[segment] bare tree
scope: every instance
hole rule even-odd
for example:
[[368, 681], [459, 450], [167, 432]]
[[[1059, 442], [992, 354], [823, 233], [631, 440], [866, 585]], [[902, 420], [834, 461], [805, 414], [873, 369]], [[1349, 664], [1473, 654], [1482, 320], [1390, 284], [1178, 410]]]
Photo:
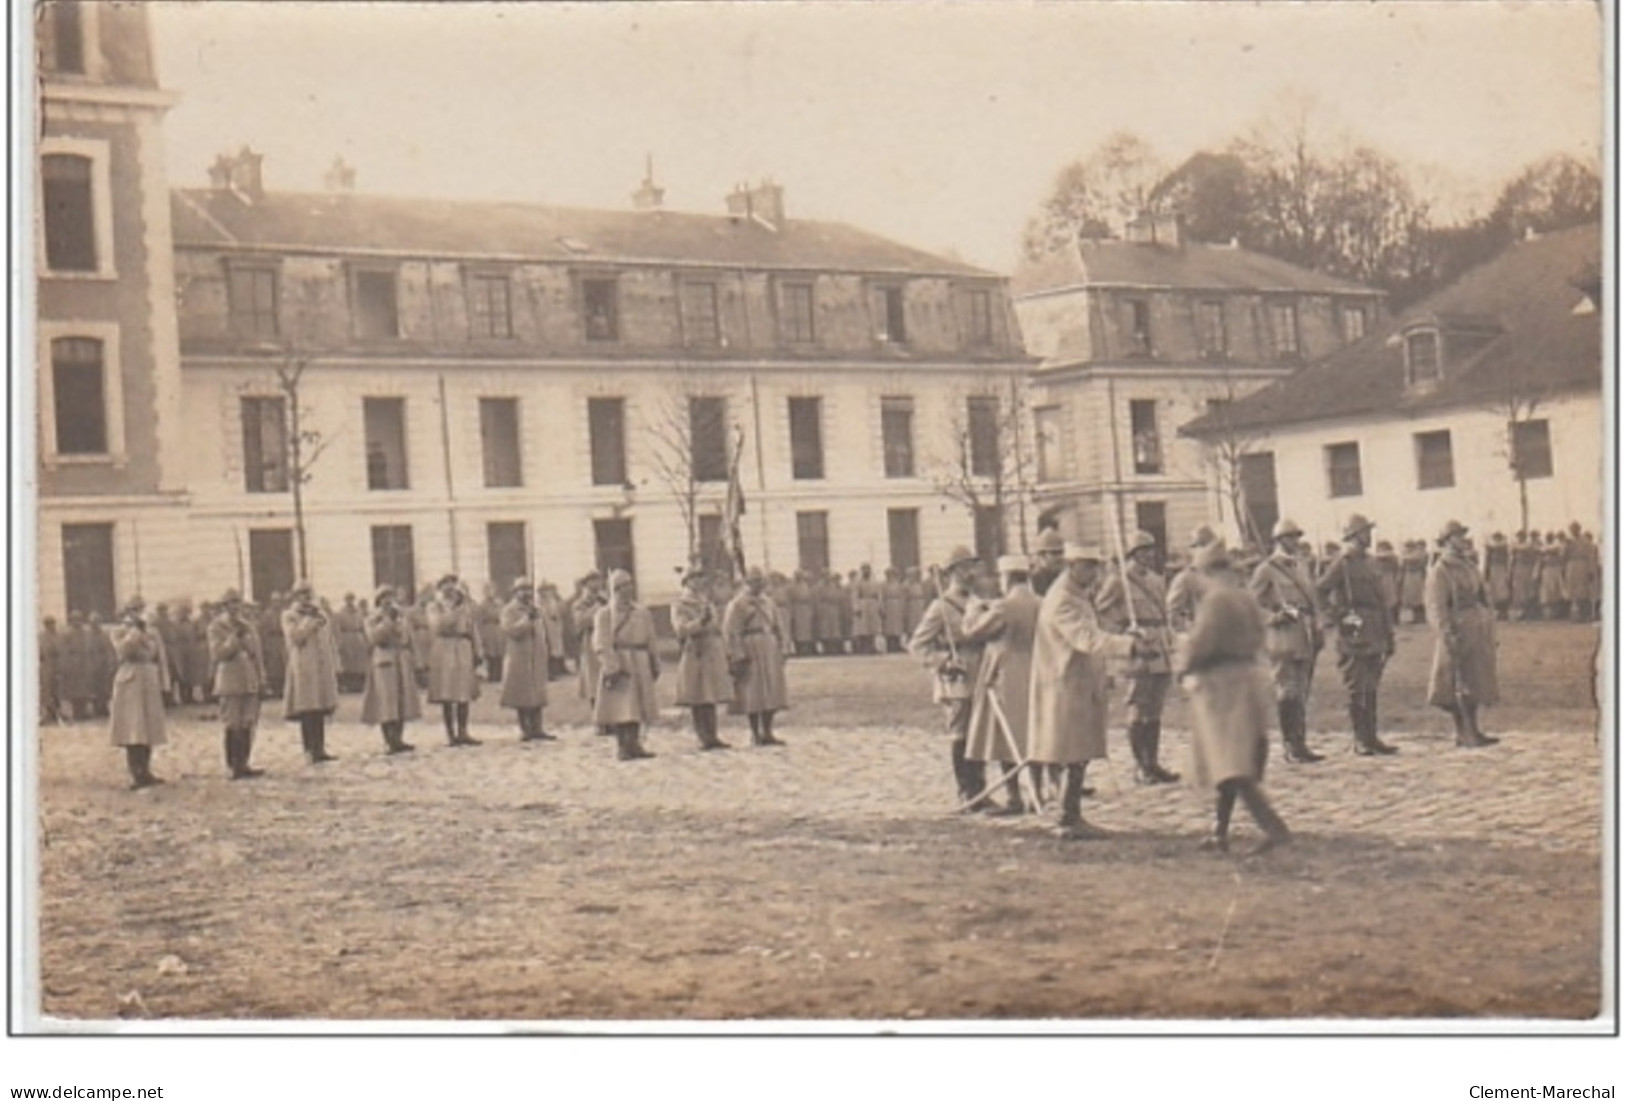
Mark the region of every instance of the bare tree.
[[303, 488], [312, 480], [314, 467], [331, 442], [331, 437], [324, 436], [320, 431], [308, 428], [308, 411], [304, 405], [302, 389], [306, 374], [314, 361], [309, 355], [289, 353], [282, 356], [272, 367], [277, 386], [285, 401], [289, 485], [293, 502], [296, 554], [300, 577], [310, 577], [304, 511]]
[[[989, 509], [996, 520], [994, 554], [1005, 554], [1009, 549], [1008, 522], [1014, 510], [1022, 552], [1029, 550], [1028, 509], [1033, 505], [1037, 482], [1025, 393], [1018, 380], [1012, 380], [1006, 394], [988, 393], [967, 394], [950, 419], [948, 453], [932, 460], [930, 476], [939, 494], [966, 507], [975, 522]], [[972, 413], [973, 405], [986, 412]]]
[[[703, 556], [700, 519], [716, 504], [731, 511], [744, 435], [738, 424], [725, 414], [720, 423], [696, 425], [695, 399], [711, 398], [685, 383], [662, 394], [647, 425], [650, 461], [657, 481], [677, 507], [685, 529], [688, 561], [694, 562]], [[702, 453], [718, 447], [722, 458], [715, 469], [701, 469]], [[733, 515], [723, 517], [730, 528], [737, 528], [738, 518]], [[729, 542], [738, 538], [736, 530], [724, 535]], [[737, 545], [730, 545], [730, 553], [738, 557]], [[715, 486], [722, 484], [722, 501]]]
[[1505, 422], [1505, 431], [1497, 453], [1506, 459], [1519, 495], [1519, 530], [1529, 530], [1529, 497], [1528, 482], [1534, 477], [1548, 476], [1550, 472], [1549, 436], [1546, 468], [1543, 473], [1536, 467], [1526, 447], [1520, 447], [1519, 436], [1523, 426], [1536, 422], [1538, 414], [1552, 396], [1552, 387], [1538, 375], [1538, 368], [1527, 366], [1507, 371], [1498, 382], [1485, 404], [1487, 410]]
[[1240, 423], [1233, 410], [1234, 402], [1257, 388], [1241, 388], [1232, 371], [1224, 370], [1209, 385], [1207, 416], [1211, 427], [1204, 435], [1202, 453], [1220, 497], [1221, 516], [1226, 505], [1244, 543], [1256, 547], [1265, 546], [1268, 533], [1259, 531], [1248, 496], [1245, 474], [1245, 459], [1254, 453], [1266, 433], [1258, 428]]

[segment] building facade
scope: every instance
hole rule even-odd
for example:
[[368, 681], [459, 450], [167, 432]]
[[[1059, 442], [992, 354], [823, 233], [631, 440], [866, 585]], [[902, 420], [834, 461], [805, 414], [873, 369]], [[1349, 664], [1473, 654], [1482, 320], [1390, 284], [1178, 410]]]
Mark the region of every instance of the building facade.
[[1289, 514], [1317, 543], [1336, 539], [1347, 516], [1357, 512], [1377, 522], [1379, 539], [1431, 539], [1447, 517], [1468, 524], [1481, 546], [1492, 533], [1552, 532], [1576, 522], [1596, 532], [1603, 516], [1604, 424], [1601, 402], [1600, 227], [1592, 224], [1522, 241], [1358, 342], [1186, 429], [1192, 440], [1207, 443], [1229, 434], [1245, 442], [1246, 461], [1258, 470], [1245, 506], [1264, 515]]
[[1211, 450], [1178, 433], [1180, 426], [1294, 372], [1309, 360], [1361, 337], [1384, 320], [1381, 293], [1236, 247], [1183, 240], [1177, 220], [1147, 216], [1131, 224], [1123, 239], [1088, 240], [1020, 268], [1013, 279], [1014, 302], [1029, 352], [1042, 359], [1027, 394], [1036, 430], [1036, 497], [1039, 509], [1068, 533], [1113, 546], [1113, 528], [1149, 530], [1163, 546], [1181, 548], [1196, 524], [1236, 526], [1213, 487]]
[[174, 98], [157, 86], [146, 6], [50, 0], [36, 10], [41, 131], [38, 143], [34, 266], [37, 287], [38, 601], [47, 614], [72, 610], [109, 616], [123, 599], [136, 592], [178, 585], [186, 575], [185, 468], [181, 427], [181, 380], [175, 310], [169, 197], [159, 123]]
[[324, 593], [368, 592], [376, 582], [418, 587], [449, 571], [498, 586], [527, 573], [567, 584], [590, 568], [630, 568], [653, 603], [669, 598], [691, 553], [722, 560], [735, 540], [748, 563], [779, 571], [920, 565], [977, 536], [975, 517], [940, 490], [955, 425], [981, 427], [988, 399], [1004, 402], [1027, 370], [1003, 278], [835, 224], [788, 219], [776, 184], [736, 190], [716, 216], [666, 211], [649, 179], [625, 212], [391, 198], [354, 193], [290, 194], [264, 189], [258, 157], [246, 150], [216, 163], [212, 188], [175, 192], [173, 214], [193, 546], [204, 548], [192, 577], [205, 591], [240, 580], [262, 599], [306, 572]]

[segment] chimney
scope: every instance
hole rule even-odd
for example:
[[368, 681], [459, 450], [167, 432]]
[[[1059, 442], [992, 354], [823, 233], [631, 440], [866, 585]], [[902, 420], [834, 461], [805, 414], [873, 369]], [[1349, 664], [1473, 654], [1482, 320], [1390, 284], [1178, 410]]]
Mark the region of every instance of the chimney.
[[356, 171], [341, 155], [336, 157], [324, 176], [324, 187], [328, 192], [346, 193], [355, 191]]
[[245, 144], [235, 155], [220, 154], [209, 169], [211, 185], [215, 190], [228, 191], [249, 204], [263, 198], [262, 174], [263, 155], [255, 153]]
[[727, 209], [730, 217], [748, 219], [774, 232], [782, 231], [785, 221], [783, 187], [767, 178], [753, 189], [741, 183], [726, 198]]
[[660, 210], [663, 204], [664, 189], [655, 184], [652, 162], [652, 155], [646, 155], [646, 168], [644, 178], [639, 188], [631, 194], [635, 210], [642, 211]]
[[1140, 244], [1158, 244], [1177, 249], [1181, 246], [1182, 219], [1177, 214], [1148, 210], [1142, 211], [1126, 225], [1124, 238], [1130, 242]]

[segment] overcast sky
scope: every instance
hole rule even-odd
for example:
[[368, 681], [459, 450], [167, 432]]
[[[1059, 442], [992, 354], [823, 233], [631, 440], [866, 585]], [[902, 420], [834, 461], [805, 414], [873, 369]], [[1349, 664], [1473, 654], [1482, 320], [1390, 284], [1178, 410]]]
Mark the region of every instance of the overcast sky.
[[1285, 3], [1103, 2], [994, 3], [438, 4], [210, 2], [154, 5], [160, 80], [184, 97], [165, 123], [172, 184], [200, 186], [213, 155], [246, 142], [265, 154], [265, 183], [272, 189], [315, 189], [336, 154], [357, 168], [359, 191], [623, 208], [650, 154], [671, 208], [717, 213], [734, 182], [771, 175], [785, 186], [788, 215], [835, 219], [1006, 271], [1016, 260], [1020, 230], [1061, 167], [1117, 128], [1140, 132], [1172, 163], [1243, 130], [1286, 90], [1312, 95], [1384, 150], [1442, 180], [1453, 210], [1486, 194], [1528, 160], [1558, 150], [1598, 158], [1602, 123], [1600, 15], [1587, 0]]

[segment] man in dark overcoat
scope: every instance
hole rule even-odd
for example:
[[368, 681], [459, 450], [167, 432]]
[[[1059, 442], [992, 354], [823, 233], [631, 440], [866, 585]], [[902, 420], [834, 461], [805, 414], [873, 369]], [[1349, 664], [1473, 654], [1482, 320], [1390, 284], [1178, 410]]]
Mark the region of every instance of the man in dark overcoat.
[[1364, 756], [1397, 754], [1398, 748], [1383, 742], [1378, 735], [1378, 701], [1380, 684], [1385, 665], [1394, 652], [1394, 632], [1380, 577], [1372, 563], [1369, 552], [1373, 522], [1356, 513], [1344, 524], [1344, 548], [1327, 568], [1317, 584], [1317, 595], [1337, 633], [1338, 666], [1349, 697], [1348, 708], [1353, 730], [1355, 753]]

